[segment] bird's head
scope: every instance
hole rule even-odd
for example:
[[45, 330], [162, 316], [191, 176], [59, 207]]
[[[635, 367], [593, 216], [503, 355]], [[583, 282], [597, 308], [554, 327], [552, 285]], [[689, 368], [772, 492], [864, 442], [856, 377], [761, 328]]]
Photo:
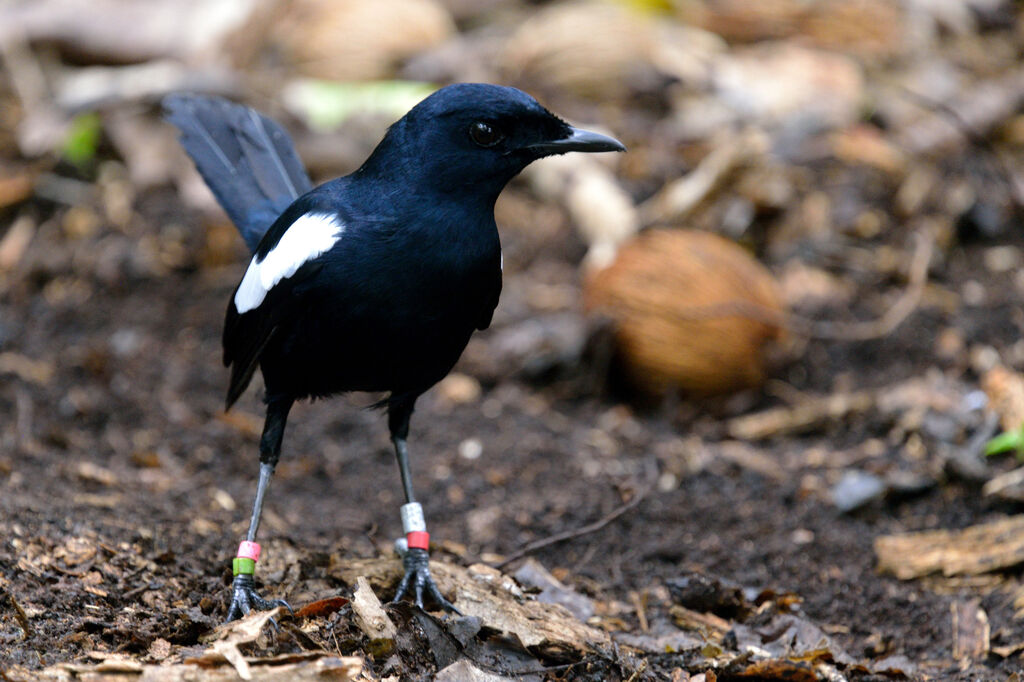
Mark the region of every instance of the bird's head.
[[401, 173], [421, 178], [443, 192], [459, 192], [472, 188], [493, 200], [508, 181], [533, 161], [546, 156], [575, 151], [586, 152], [625, 151], [625, 147], [614, 138], [573, 127], [541, 106], [533, 97], [515, 88], [495, 85], [465, 83], [446, 86], [424, 99], [392, 126], [364, 168], [385, 173], [400, 172], [395, 163], [401, 164]]

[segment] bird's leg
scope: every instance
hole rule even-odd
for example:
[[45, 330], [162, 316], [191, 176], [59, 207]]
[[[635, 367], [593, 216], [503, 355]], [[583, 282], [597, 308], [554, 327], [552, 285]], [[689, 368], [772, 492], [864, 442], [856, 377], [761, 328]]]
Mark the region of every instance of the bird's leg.
[[404, 574], [395, 594], [394, 601], [398, 601], [408, 594], [412, 596], [416, 605], [423, 609], [425, 595], [446, 610], [459, 614], [459, 610], [441, 594], [430, 574], [428, 559], [429, 538], [421, 505], [414, 498], [408, 461], [407, 438], [409, 423], [415, 399], [407, 400], [389, 400], [389, 427], [400, 471], [406, 503], [400, 508], [405, 537], [396, 541], [396, 546], [403, 557]]
[[258, 485], [246, 539], [239, 546], [238, 555], [233, 561], [233, 572], [232, 599], [227, 616], [228, 621], [241, 617], [253, 609], [267, 610], [280, 605], [292, 610], [285, 600], [265, 600], [256, 593], [254, 585], [254, 570], [260, 554], [260, 546], [255, 541], [260, 521], [264, 497], [279, 458], [286, 420], [292, 403], [290, 399], [268, 400], [267, 415], [260, 443], [260, 468]]

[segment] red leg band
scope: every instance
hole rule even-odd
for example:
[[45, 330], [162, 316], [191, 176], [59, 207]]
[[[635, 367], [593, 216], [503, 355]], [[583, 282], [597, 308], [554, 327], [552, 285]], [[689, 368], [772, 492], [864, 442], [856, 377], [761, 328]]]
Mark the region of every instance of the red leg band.
[[429, 533], [424, 531], [413, 531], [406, 534], [407, 545], [410, 549], [417, 548], [427, 550], [429, 547]]
[[258, 562], [261, 552], [261, 548], [259, 544], [255, 542], [246, 541], [242, 541], [239, 546], [238, 551], [236, 556], [240, 558], [248, 558]]

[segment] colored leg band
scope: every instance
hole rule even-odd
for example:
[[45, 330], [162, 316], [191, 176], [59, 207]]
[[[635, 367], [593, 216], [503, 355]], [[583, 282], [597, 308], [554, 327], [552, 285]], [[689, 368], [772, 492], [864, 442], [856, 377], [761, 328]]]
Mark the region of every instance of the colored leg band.
[[258, 543], [250, 541], [242, 541], [239, 546], [237, 554], [232, 563], [233, 573], [234, 576], [243, 575], [254, 575], [256, 563], [261, 555], [261, 548]]
[[250, 558], [244, 557], [237, 557], [232, 560], [233, 576], [244, 575], [254, 575], [255, 569], [256, 561]]
[[406, 503], [401, 508], [401, 514], [403, 527], [403, 531], [407, 534], [413, 532], [426, 531], [426, 527], [422, 507], [418, 502]]
[[427, 550], [429, 549], [429, 534], [425, 531], [413, 531], [406, 534], [407, 547], [411, 549], [417, 548]]
[[261, 552], [261, 548], [258, 543], [249, 541], [242, 541], [239, 546], [238, 551], [236, 556], [240, 558], [246, 558], [251, 559], [255, 562], [258, 562]]

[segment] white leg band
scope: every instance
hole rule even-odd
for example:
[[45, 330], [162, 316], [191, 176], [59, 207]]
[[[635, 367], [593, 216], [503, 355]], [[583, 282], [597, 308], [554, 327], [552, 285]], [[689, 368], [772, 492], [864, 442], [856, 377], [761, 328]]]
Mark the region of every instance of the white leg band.
[[403, 529], [406, 534], [413, 532], [426, 532], [426, 526], [422, 508], [419, 503], [413, 502], [401, 506], [401, 513]]

